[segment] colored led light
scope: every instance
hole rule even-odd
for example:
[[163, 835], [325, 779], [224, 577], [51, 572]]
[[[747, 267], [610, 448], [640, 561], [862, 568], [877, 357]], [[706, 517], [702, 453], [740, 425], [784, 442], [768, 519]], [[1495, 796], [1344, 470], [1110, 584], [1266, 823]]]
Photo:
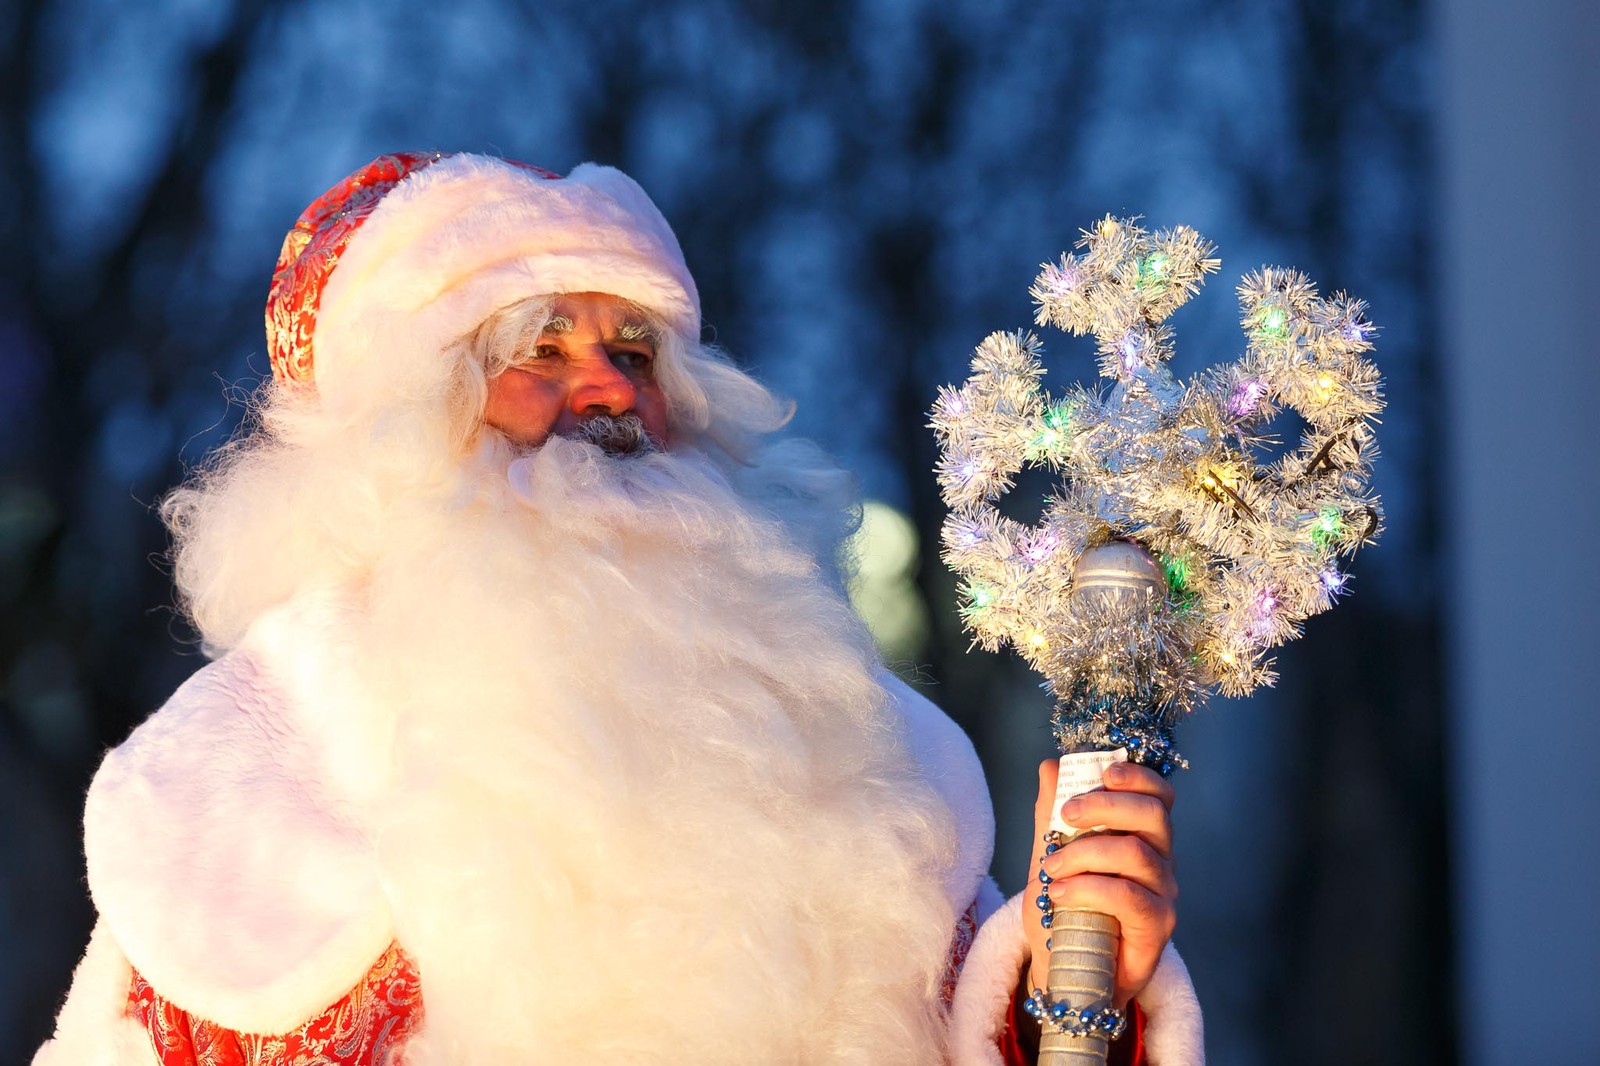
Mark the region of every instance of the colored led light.
[[1236, 417], [1244, 417], [1255, 412], [1268, 391], [1267, 383], [1259, 378], [1249, 378], [1238, 383], [1231, 392], [1227, 404], [1228, 412]]
[[1343, 528], [1343, 522], [1340, 515], [1336, 510], [1329, 508], [1323, 508], [1313, 522], [1311, 528], [1311, 534], [1314, 541], [1320, 545], [1337, 536]]

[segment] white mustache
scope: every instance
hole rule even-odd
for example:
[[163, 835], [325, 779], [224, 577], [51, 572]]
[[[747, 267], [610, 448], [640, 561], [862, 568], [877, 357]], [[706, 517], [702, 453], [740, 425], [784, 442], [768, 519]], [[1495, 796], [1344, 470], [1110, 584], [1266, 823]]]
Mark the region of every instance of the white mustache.
[[649, 433], [641, 419], [636, 415], [629, 413], [620, 415], [597, 415], [585, 420], [566, 437], [592, 444], [611, 455], [624, 456], [660, 451], [660, 445]]

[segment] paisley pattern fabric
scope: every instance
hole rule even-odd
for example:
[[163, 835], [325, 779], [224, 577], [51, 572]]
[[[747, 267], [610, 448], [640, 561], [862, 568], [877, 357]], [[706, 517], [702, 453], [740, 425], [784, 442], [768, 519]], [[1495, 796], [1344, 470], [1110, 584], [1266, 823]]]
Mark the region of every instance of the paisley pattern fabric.
[[136, 970], [133, 975], [128, 1012], [149, 1034], [157, 1060], [164, 1066], [382, 1066], [424, 1017], [419, 975], [413, 962], [396, 943], [388, 948], [363, 979], [346, 997], [295, 1031], [278, 1035], [241, 1034], [193, 1017], [162, 998]]

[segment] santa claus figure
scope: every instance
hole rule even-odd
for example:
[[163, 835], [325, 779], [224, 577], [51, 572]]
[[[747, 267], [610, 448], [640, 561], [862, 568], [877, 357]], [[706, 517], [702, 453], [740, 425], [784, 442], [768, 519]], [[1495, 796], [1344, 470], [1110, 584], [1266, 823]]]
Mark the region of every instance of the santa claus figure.
[[[994, 830], [986, 785], [968, 740], [940, 711], [883, 670], [831, 567], [849, 515], [851, 482], [814, 447], [780, 435], [788, 408], [701, 339], [699, 299], [675, 237], [644, 191], [617, 170], [584, 164], [565, 177], [482, 155], [383, 156], [316, 200], [287, 237], [266, 316], [274, 380], [258, 394], [246, 429], [167, 500], [178, 592], [212, 659], [102, 764], [87, 798], [87, 877], [100, 920], [38, 1066], [225, 1064], [910, 1064], [1027, 1062], [1038, 1027], [1017, 1006], [1047, 965], [1037, 911], [1003, 903], [988, 876]], [[1170, 791], [1154, 774], [1130, 766], [1067, 815], [1111, 831], [1078, 839], [1043, 863], [1054, 903], [1112, 912], [1124, 926], [1118, 996], [1131, 1022], [1111, 1060], [1173, 1066], [1201, 1061], [1199, 1014], [1171, 935]]]

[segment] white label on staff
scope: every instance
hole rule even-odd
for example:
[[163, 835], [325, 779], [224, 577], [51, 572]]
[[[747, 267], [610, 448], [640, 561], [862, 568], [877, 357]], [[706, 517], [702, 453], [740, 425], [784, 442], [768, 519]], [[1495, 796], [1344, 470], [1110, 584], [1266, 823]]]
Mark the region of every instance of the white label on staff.
[[1079, 833], [1092, 831], [1105, 827], [1071, 827], [1061, 819], [1061, 808], [1070, 799], [1103, 787], [1102, 780], [1105, 769], [1114, 763], [1127, 762], [1127, 749], [1119, 748], [1112, 751], [1097, 751], [1073, 753], [1061, 756], [1056, 795], [1051, 813], [1050, 828], [1070, 840]]

